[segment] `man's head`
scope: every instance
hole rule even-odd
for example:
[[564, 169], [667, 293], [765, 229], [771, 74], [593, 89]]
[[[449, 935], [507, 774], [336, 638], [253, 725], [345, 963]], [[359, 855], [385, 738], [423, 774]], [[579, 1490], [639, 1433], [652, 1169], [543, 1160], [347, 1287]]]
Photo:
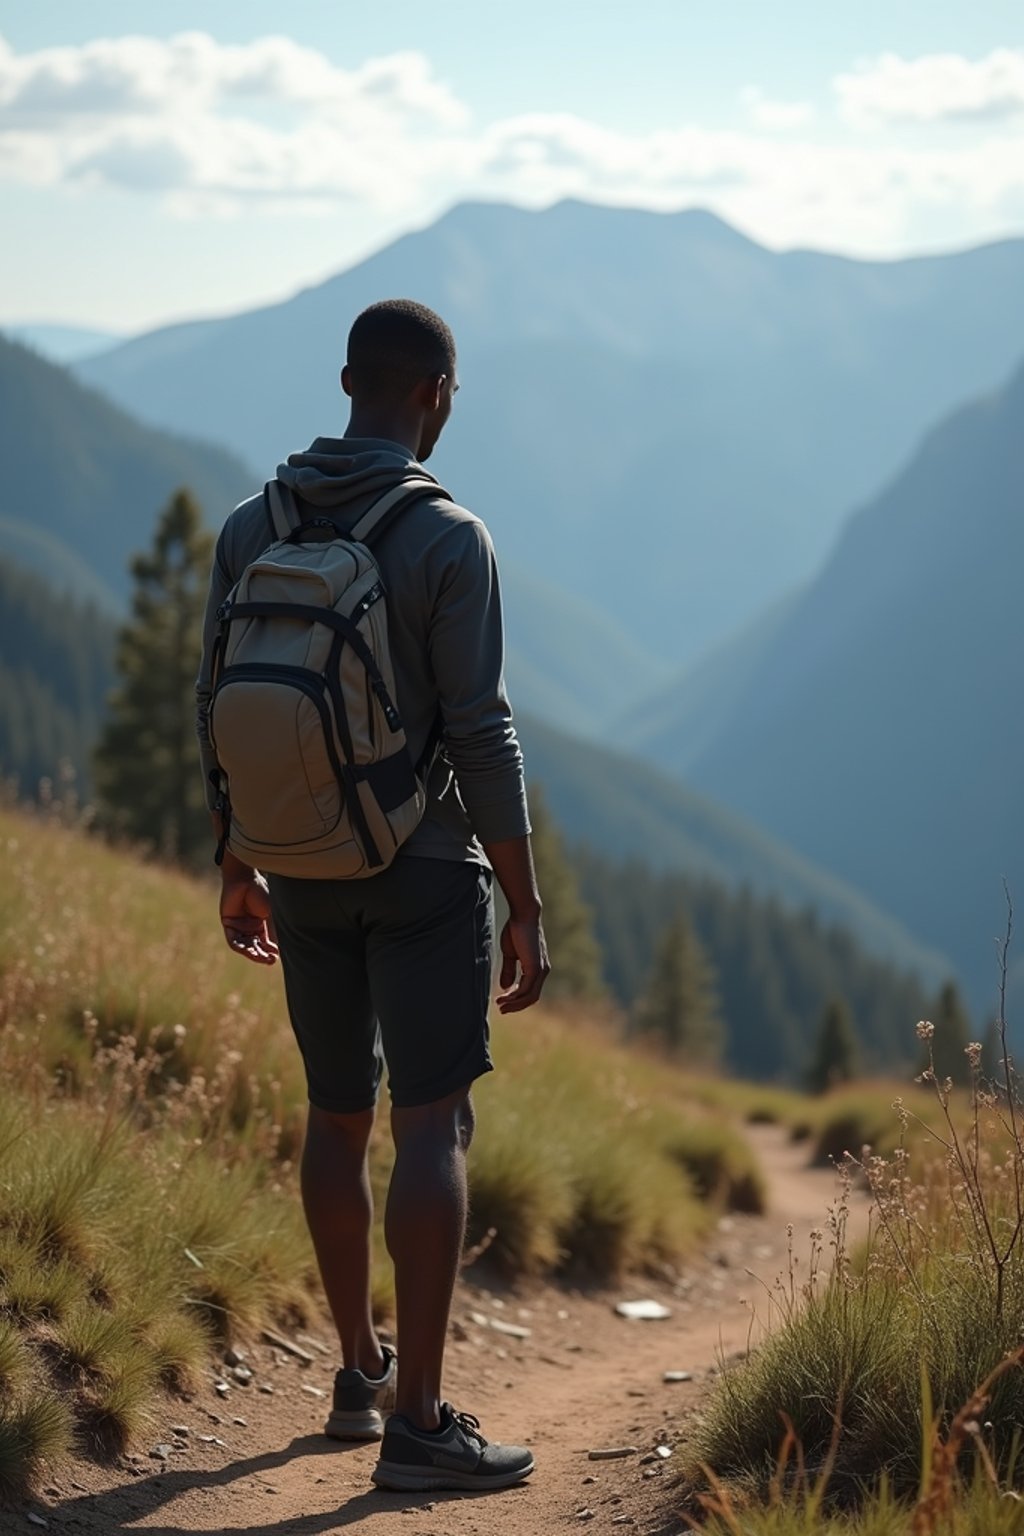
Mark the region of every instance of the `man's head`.
[[373, 304], [356, 318], [348, 338], [347, 361], [342, 373], [342, 386], [353, 402], [353, 425], [375, 421], [401, 423], [418, 439], [413, 446], [419, 460], [428, 458], [450, 414], [453, 394], [457, 390], [455, 341], [448, 326], [435, 312], [414, 300], [392, 299]]

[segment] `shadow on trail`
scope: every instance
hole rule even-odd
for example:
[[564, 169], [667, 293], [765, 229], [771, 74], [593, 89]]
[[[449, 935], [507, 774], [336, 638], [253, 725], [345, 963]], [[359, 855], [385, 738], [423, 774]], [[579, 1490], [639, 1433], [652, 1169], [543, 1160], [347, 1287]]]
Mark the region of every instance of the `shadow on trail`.
[[[106, 1533], [134, 1532], [141, 1536], [196, 1536], [195, 1528], [170, 1524], [138, 1526], [138, 1522], [149, 1517], [184, 1494], [198, 1491], [226, 1493], [225, 1515], [230, 1516], [229, 1491], [232, 1484], [246, 1478], [266, 1478], [301, 1457], [330, 1462], [350, 1452], [366, 1448], [360, 1444], [326, 1443], [322, 1435], [299, 1436], [283, 1449], [240, 1460], [218, 1469], [181, 1469], [133, 1479], [115, 1489], [100, 1494], [82, 1494], [54, 1506], [54, 1512], [73, 1530], [79, 1522], [85, 1529]], [[391, 1493], [371, 1487], [349, 1496], [332, 1509], [314, 1514], [273, 1514], [276, 1492], [264, 1494], [268, 1502], [265, 1520], [248, 1518], [244, 1524], [234, 1525], [225, 1517], [209, 1530], [227, 1536], [317, 1536], [408, 1509], [424, 1509], [427, 1504], [457, 1503], [490, 1496], [463, 1492]]]

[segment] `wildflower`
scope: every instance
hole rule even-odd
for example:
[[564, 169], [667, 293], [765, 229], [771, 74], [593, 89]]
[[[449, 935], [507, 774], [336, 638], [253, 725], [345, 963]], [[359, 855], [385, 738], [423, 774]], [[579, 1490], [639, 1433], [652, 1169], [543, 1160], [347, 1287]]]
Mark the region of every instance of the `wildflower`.
[[920, 1020], [916, 1026], [916, 1032], [917, 1038], [923, 1041], [927, 1041], [932, 1039], [934, 1035], [934, 1026], [930, 1021]]
[[976, 1041], [968, 1044], [965, 1048], [965, 1054], [972, 1070], [976, 1070], [980, 1068], [983, 1048], [981, 1043]]

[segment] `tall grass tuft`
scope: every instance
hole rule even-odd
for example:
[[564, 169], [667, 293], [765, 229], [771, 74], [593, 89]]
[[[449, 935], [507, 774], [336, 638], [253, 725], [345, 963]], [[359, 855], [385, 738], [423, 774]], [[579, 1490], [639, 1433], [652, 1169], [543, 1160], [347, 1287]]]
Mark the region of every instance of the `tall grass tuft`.
[[[1005, 1018], [1000, 1026], [1002, 1067], [998, 1083], [982, 1080], [980, 1044], [966, 1049], [971, 1078], [968, 1114], [930, 1064], [919, 1079], [932, 1096], [928, 1122], [901, 1098], [892, 1106], [892, 1155], [847, 1156], [846, 1168], [866, 1181], [873, 1197], [872, 1235], [866, 1252], [855, 1265], [846, 1247], [844, 1200], [831, 1211], [826, 1229], [816, 1234], [809, 1278], [798, 1286], [792, 1272], [770, 1299], [780, 1324], [743, 1366], [726, 1372], [693, 1439], [693, 1463], [711, 1467], [714, 1476], [764, 1497], [771, 1488], [781, 1442], [780, 1413], [791, 1423], [809, 1471], [830, 1464], [830, 1498], [855, 1505], [883, 1471], [896, 1497], [907, 1498], [919, 1487], [931, 1457], [933, 1439], [941, 1442], [960, 1473], [979, 1461], [995, 1479], [1013, 1480], [1024, 1475], [1020, 1454], [1024, 1425], [1024, 1372], [1020, 1350], [1024, 1312], [1024, 1113], [1007, 1044]], [[962, 1419], [961, 1405], [979, 1401], [986, 1397], [984, 1417]], [[918, 1037], [929, 1050], [934, 1027], [922, 1020]], [[826, 1240], [834, 1251], [827, 1275], [821, 1261]], [[910, 1144], [931, 1146], [930, 1156], [911, 1155]]]
[[18, 1498], [28, 1492], [46, 1464], [66, 1454], [72, 1442], [73, 1424], [70, 1406], [51, 1393], [43, 1393], [24, 1404], [12, 1406], [0, 1404], [0, 1498]]

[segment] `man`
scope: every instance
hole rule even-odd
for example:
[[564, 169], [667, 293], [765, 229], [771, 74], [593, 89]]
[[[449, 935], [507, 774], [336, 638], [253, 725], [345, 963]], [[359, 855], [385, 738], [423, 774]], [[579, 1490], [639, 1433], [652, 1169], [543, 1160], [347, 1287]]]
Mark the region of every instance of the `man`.
[[[534, 1469], [529, 1450], [485, 1442], [476, 1420], [441, 1401], [441, 1372], [450, 1305], [465, 1234], [466, 1156], [474, 1124], [469, 1085], [490, 1068], [487, 1019], [492, 961], [491, 870], [505, 893], [511, 915], [501, 935], [500, 1012], [518, 1012], [536, 1003], [549, 970], [531, 854], [522, 761], [504, 688], [502, 619], [494, 551], [482, 522], [442, 497], [426, 496], [406, 505], [373, 548], [385, 582], [397, 700], [413, 761], [418, 761], [442, 726], [442, 750], [429, 773], [425, 817], [388, 868], [367, 878], [331, 881], [260, 875], [228, 851], [222, 866], [221, 921], [230, 947], [257, 964], [282, 960], [290, 1017], [304, 1058], [311, 1104], [301, 1173], [304, 1207], [343, 1353], [327, 1433], [347, 1439], [384, 1439], [373, 1481], [394, 1489], [499, 1488], [520, 1481]], [[370, 306], [352, 325], [341, 382], [352, 409], [344, 439], [319, 438], [277, 470], [302, 507], [350, 528], [387, 484], [429, 476], [423, 468], [449, 416], [457, 387], [455, 342], [444, 320], [417, 302], [392, 300]], [[377, 1338], [370, 1307], [371, 1198], [366, 1161], [383, 1056], [388, 1066], [396, 1159], [385, 1212], [385, 1235], [394, 1267], [400, 1362]], [[219, 607], [243, 570], [270, 542], [263, 499], [243, 502], [228, 518], [217, 544], [198, 683], [198, 727], [205, 779], [217, 763], [208, 732], [210, 660]], [[384, 1429], [381, 1411], [396, 1406]]]

